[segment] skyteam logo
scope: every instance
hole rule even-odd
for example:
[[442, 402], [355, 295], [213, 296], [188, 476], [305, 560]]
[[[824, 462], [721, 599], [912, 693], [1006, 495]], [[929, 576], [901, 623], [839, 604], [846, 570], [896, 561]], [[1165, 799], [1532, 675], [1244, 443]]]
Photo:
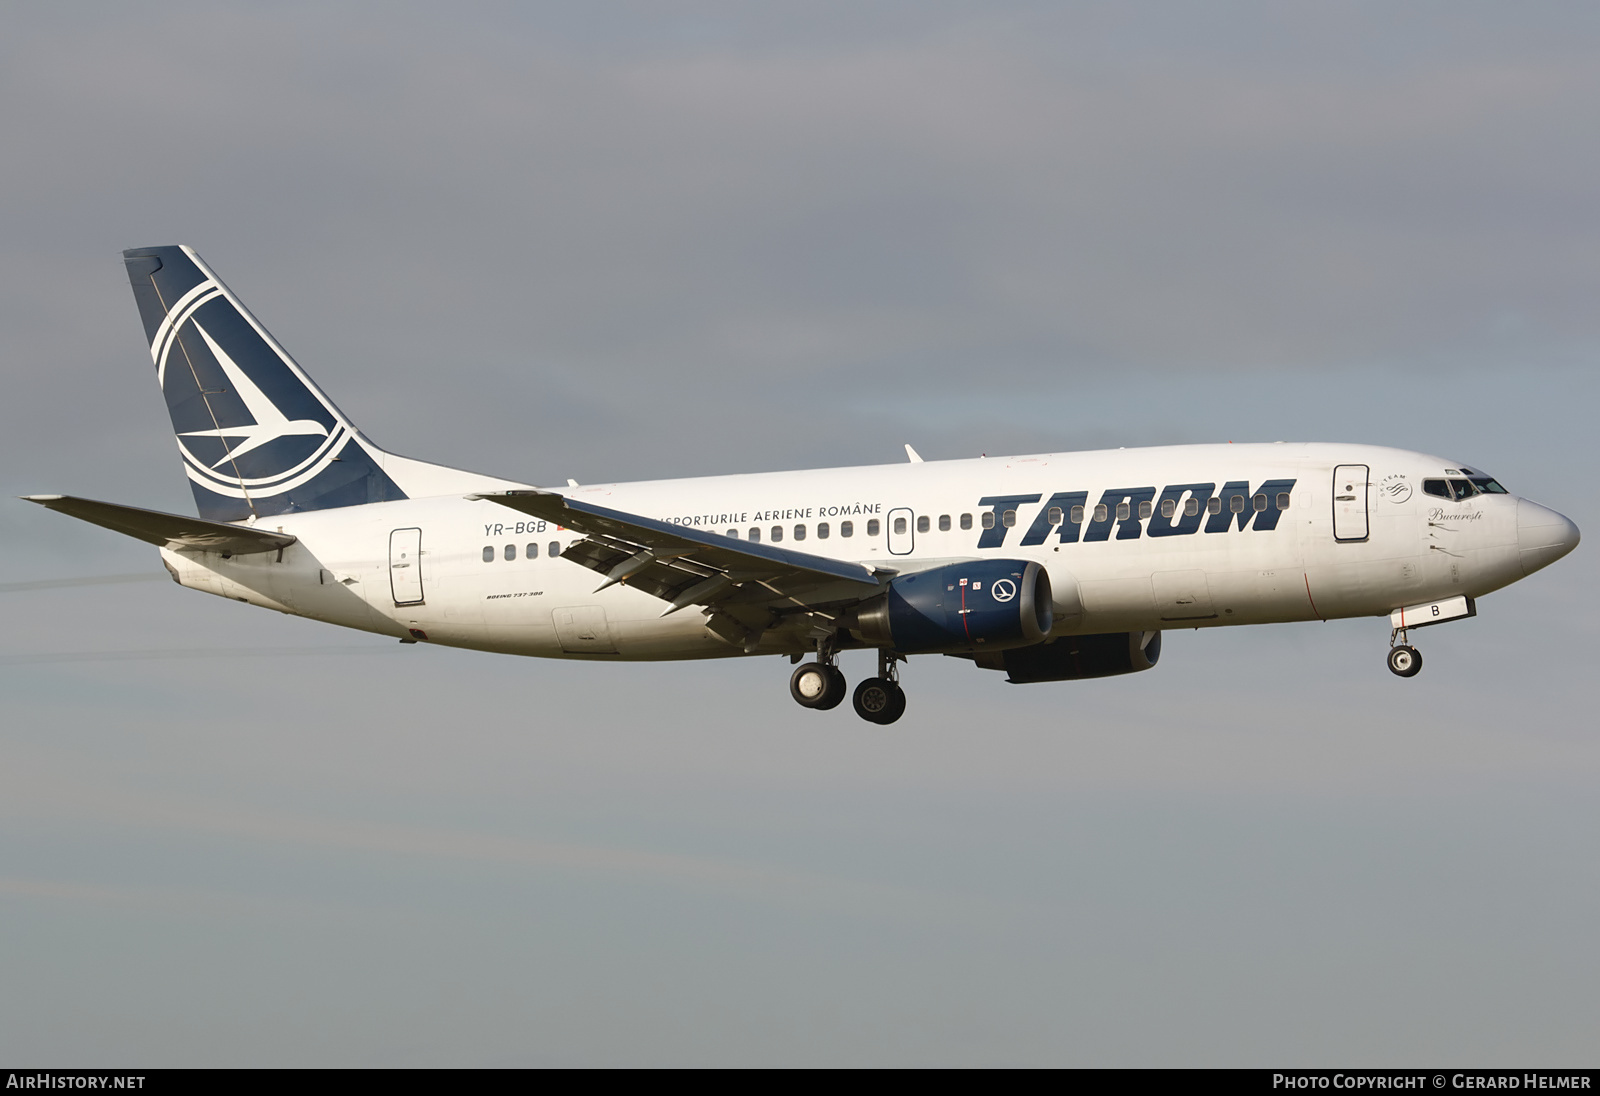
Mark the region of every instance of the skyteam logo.
[[337, 459], [354, 429], [305, 377], [291, 359], [214, 278], [206, 278], [171, 304], [157, 330], [150, 349], [172, 417], [187, 475], [194, 483], [220, 495], [243, 499], [264, 499], [283, 494], [311, 481]]

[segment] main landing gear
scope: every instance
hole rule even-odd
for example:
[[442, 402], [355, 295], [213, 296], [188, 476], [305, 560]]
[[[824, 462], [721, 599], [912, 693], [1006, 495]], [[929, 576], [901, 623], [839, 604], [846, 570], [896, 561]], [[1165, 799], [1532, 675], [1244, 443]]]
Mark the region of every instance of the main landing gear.
[[844, 675], [834, 665], [808, 661], [796, 668], [791, 678], [790, 687], [792, 697], [804, 707], [822, 710], [834, 708], [843, 700], [848, 688]]
[[880, 649], [878, 676], [864, 680], [857, 687], [853, 696], [853, 705], [857, 714], [867, 721], [882, 725], [892, 724], [902, 716], [906, 707], [906, 697], [898, 682], [898, 672], [896, 663], [900, 658], [892, 652]]
[[1391, 672], [1400, 677], [1407, 678], [1416, 676], [1421, 670], [1423, 661], [1420, 652], [1409, 644], [1407, 632], [1405, 628], [1397, 628], [1391, 632], [1391, 648], [1387, 657], [1388, 666]]
[[[848, 691], [846, 679], [837, 666], [837, 649], [828, 643], [819, 644], [818, 661], [801, 663], [791, 675], [790, 689], [792, 698], [803, 707], [826, 711], [839, 705]], [[861, 681], [853, 695], [853, 707], [860, 717], [872, 723], [887, 725], [899, 719], [906, 709], [906, 697], [898, 682], [897, 664], [901, 657], [891, 652], [879, 650], [879, 676]]]

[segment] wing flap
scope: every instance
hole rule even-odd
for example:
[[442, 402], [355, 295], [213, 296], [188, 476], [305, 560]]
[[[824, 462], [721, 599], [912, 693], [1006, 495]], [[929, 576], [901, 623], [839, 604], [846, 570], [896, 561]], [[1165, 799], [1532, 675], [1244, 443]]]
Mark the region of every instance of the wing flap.
[[217, 551], [240, 555], [281, 550], [297, 540], [291, 535], [110, 503], [62, 495], [32, 495], [22, 499], [160, 547], [184, 550]]
[[619, 581], [670, 603], [686, 590], [697, 585], [717, 572], [705, 567], [695, 567], [680, 560], [665, 561], [654, 557], [642, 568], [617, 580], [611, 578], [615, 571], [639, 557], [639, 549], [591, 538], [571, 545], [562, 554], [562, 558], [572, 560], [607, 577], [606, 586]]

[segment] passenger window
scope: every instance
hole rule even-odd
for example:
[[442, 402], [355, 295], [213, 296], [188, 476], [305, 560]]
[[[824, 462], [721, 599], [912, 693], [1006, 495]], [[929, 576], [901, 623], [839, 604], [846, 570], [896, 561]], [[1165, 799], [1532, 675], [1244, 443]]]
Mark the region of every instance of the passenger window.
[[1259, 493], [1253, 497], [1252, 504], [1255, 511], [1260, 512], [1265, 511], [1268, 506], [1268, 501], [1267, 496], [1263, 493]]
[[1095, 505], [1094, 514], [1094, 521], [1102, 523], [1108, 520], [1108, 509], [1105, 503]]
[[1176, 500], [1169, 498], [1162, 500], [1161, 506], [1161, 514], [1164, 519], [1170, 519], [1174, 517], [1176, 512]]
[[730, 538], [738, 540], [739, 534], [737, 529], [728, 529], [725, 535]]
[[1286, 492], [1277, 494], [1277, 509], [1283, 511], [1290, 508], [1290, 494]]
[[1198, 516], [1200, 504], [1197, 498], [1192, 496], [1184, 501], [1184, 515], [1189, 517]]
[[1244, 512], [1246, 507], [1246, 500], [1245, 496], [1239, 495], [1233, 495], [1230, 499], [1230, 511], [1236, 514]]
[[774, 525], [770, 530], [770, 541], [777, 544], [783, 540], [783, 530], [781, 526]]
[[759, 528], [749, 528], [747, 540], [753, 543], [759, 543], [761, 540], [761, 532]]
[[556, 558], [560, 556], [561, 550], [560, 544], [557, 540], [548, 543], [548, 554], [550, 558]]
[[516, 546], [513, 544], [506, 544], [503, 549], [505, 561], [515, 561], [517, 553]]
[[919, 516], [917, 519], [917, 533], [926, 533], [930, 531], [930, 519], [926, 516]]
[[1439, 479], [1428, 479], [1423, 481], [1423, 492], [1428, 495], [1447, 499], [1452, 498], [1445, 480]]
[[1129, 503], [1124, 502], [1117, 504], [1116, 511], [1116, 516], [1119, 521], [1127, 521], [1131, 516], [1131, 509]]
[[1221, 513], [1221, 501], [1220, 497], [1211, 497], [1207, 503], [1207, 514], [1214, 515]]
[[893, 526], [894, 533], [897, 535], [902, 535], [906, 533], [907, 529], [906, 519], [902, 517], [894, 519]]
[[830, 535], [830, 525], [826, 522], [819, 522], [817, 529], [817, 535], [819, 539], [828, 539]]
[[806, 539], [806, 526], [802, 524], [796, 524], [793, 529], [793, 536], [795, 541], [802, 541]]
[[960, 528], [963, 530], [970, 530], [973, 524], [972, 515], [969, 513], [963, 513], [960, 517]]
[[949, 514], [939, 516], [938, 531], [945, 532], [950, 531], [951, 527], [951, 519]]
[[539, 556], [539, 545], [536, 543], [528, 543], [525, 548], [525, 555], [527, 559], [537, 559]]
[[1059, 525], [1062, 523], [1063, 513], [1061, 507], [1051, 507], [1047, 512], [1047, 522], [1051, 525]]
[[484, 563], [490, 563], [494, 561], [495, 557], [495, 551], [492, 545], [484, 547], [482, 551], [482, 558]]
[[840, 533], [842, 538], [849, 538], [853, 537], [853, 521], [842, 521], [840, 527]]
[[875, 537], [879, 535], [880, 531], [880, 521], [877, 519], [870, 519], [867, 524], [867, 535], [871, 537]]
[[1138, 511], [1140, 520], [1149, 519], [1152, 515], [1152, 503], [1148, 500], [1140, 502]]
[[1003, 512], [1002, 518], [1004, 527], [1010, 528], [1015, 526], [1017, 518], [1015, 509], [1009, 509]]
[[993, 511], [989, 511], [982, 514], [981, 525], [985, 530], [994, 528], [996, 523], [995, 519], [995, 515]]
[[1072, 524], [1081, 525], [1083, 521], [1085, 510], [1083, 505], [1074, 505], [1070, 511], [1070, 519]]

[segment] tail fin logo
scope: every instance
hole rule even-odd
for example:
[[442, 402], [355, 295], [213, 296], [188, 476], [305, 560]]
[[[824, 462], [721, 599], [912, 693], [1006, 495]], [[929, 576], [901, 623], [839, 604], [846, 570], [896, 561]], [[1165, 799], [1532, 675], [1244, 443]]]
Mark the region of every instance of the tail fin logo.
[[197, 321], [194, 326], [254, 419], [252, 424], [184, 432], [180, 437], [203, 437], [244, 438], [242, 442], [229, 449], [211, 467], [216, 468], [231, 460], [242, 456], [276, 439], [289, 435], [313, 435], [328, 436], [329, 429], [320, 422], [308, 419], [288, 420]]
[[189, 478], [196, 484], [219, 494], [243, 500], [260, 500], [284, 494], [311, 481], [333, 464], [355, 430], [215, 277], [205, 277], [168, 307], [154, 334], [151, 350]]

